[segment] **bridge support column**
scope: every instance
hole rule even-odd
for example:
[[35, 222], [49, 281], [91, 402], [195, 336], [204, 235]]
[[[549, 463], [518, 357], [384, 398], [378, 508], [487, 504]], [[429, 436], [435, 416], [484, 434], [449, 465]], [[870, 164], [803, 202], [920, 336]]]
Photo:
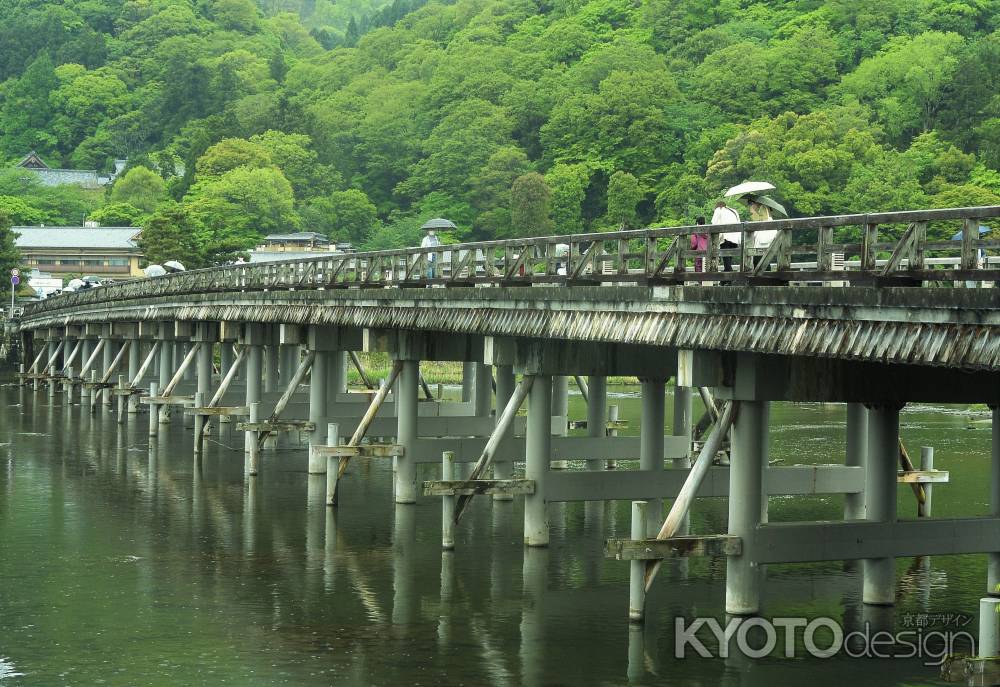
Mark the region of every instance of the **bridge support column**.
[[[587, 426], [587, 433], [589, 437], [606, 437], [607, 407], [607, 381], [605, 376], [592, 375], [588, 379]], [[601, 470], [605, 465], [604, 460], [588, 460], [588, 470]]]
[[[132, 338], [128, 353], [128, 365], [127, 380], [130, 385], [135, 381], [137, 385], [141, 380], [136, 380], [141, 363], [143, 353], [140, 339]], [[138, 414], [138, 395], [132, 394], [127, 399], [127, 414]]]
[[298, 366], [299, 356], [299, 344], [281, 344], [279, 347], [280, 360], [279, 358], [279, 377], [282, 381], [282, 385], [285, 385], [293, 376]]
[[[122, 342], [116, 339], [109, 338], [103, 350], [103, 366], [100, 377], [107, 374], [111, 368], [115, 357], [117, 357]], [[102, 399], [105, 406], [109, 408], [112, 406], [112, 396], [109, 389], [102, 389]]]
[[[690, 457], [692, 433], [692, 388], [675, 384], [674, 391], [674, 399], [672, 431], [673, 436], [683, 437], [688, 450], [685, 456], [673, 459], [672, 464], [673, 469], [690, 469], [691, 465]], [[684, 517], [677, 530], [677, 535], [688, 535], [690, 531], [690, 516], [689, 511]], [[687, 560], [682, 560], [680, 564], [685, 565]]]
[[[864, 500], [865, 520], [879, 522], [893, 522], [897, 516], [897, 469], [899, 450], [899, 405], [878, 405], [871, 408], [868, 414], [868, 431], [869, 437]], [[871, 605], [893, 605], [895, 601], [895, 567], [893, 557], [872, 559], [865, 559], [863, 567], [863, 603]]]
[[[990, 500], [991, 514], [995, 517], [1000, 517], [1000, 406], [991, 406], [992, 414], [992, 429], [990, 491]], [[988, 578], [987, 593], [993, 596], [1000, 596], [1000, 551], [988, 553]]]
[[726, 613], [734, 615], [752, 615], [760, 611], [761, 568], [754, 558], [755, 551], [753, 538], [756, 527], [766, 519], [767, 499], [764, 490], [764, 473], [768, 460], [769, 401], [742, 401], [732, 429], [732, 452], [728, 506], [729, 524], [728, 533], [742, 538], [743, 550], [741, 556], [728, 556], [726, 579]]
[[552, 378], [548, 375], [537, 375], [531, 387], [528, 397], [528, 410], [526, 432], [526, 478], [535, 481], [535, 493], [525, 497], [524, 514], [524, 543], [528, 546], [547, 546], [549, 542], [549, 525], [545, 487], [546, 477], [550, 469], [551, 447], [552, 385]]
[[[197, 365], [193, 365], [188, 367], [184, 374], [183, 379], [187, 381], [194, 381], [196, 378], [196, 371]], [[182, 347], [182, 352], [181, 361], [189, 353], [193, 344], [191, 341], [186, 341]], [[193, 416], [185, 416], [185, 418], [193, 418]]]
[[[499, 421], [500, 415], [514, 393], [516, 382], [512, 365], [495, 365], [496, 377], [496, 410], [495, 422]], [[513, 461], [500, 449], [493, 463], [493, 478], [498, 479], [509, 479], [513, 477]], [[510, 501], [514, 498], [508, 494], [493, 494], [493, 501]], [[506, 439], [512, 433], [508, 431]]]
[[95, 345], [94, 339], [90, 338], [84, 338], [82, 342], [81, 354], [81, 376], [80, 395], [81, 405], [88, 405], [91, 391], [82, 384], [86, 375], [82, 373], [83, 366], [90, 358], [94, 351]]
[[[160, 340], [158, 379], [158, 389], [161, 391], [167, 388], [176, 368], [172, 367], [175, 354], [175, 343], [173, 339], [166, 337], [167, 323], [160, 323]], [[156, 422], [163, 424], [169, 423], [171, 406], [165, 404], [159, 407]], [[151, 406], [151, 414], [153, 411], [153, 406]]]
[[220, 378], [224, 378], [233, 365], [234, 355], [232, 343], [224, 341], [220, 345]]
[[327, 373], [327, 399], [328, 407], [334, 405], [340, 401], [340, 394], [347, 392], [347, 363], [348, 355], [347, 351], [340, 350], [330, 351]]
[[[550, 424], [554, 427], [552, 434], [556, 436], [566, 436], [567, 430], [565, 419], [568, 414], [568, 395], [569, 377], [564, 375], [552, 376], [552, 417], [563, 418], [558, 421], [550, 419]], [[568, 460], [559, 460], [551, 463], [550, 469], [568, 469]]]
[[310, 432], [308, 468], [309, 474], [325, 474], [327, 470], [327, 458], [322, 455], [315, 455], [314, 447], [326, 444], [328, 405], [327, 385], [328, 381], [328, 364], [331, 356], [330, 352], [323, 350], [316, 350], [310, 374], [309, 399], [309, 419], [316, 427]]
[[[242, 341], [247, 348], [245, 403], [248, 409], [261, 402], [264, 348], [263, 341], [265, 334], [264, 326], [256, 324], [246, 324], [243, 335]], [[245, 469], [246, 475], [256, 475], [257, 465], [251, 461], [251, 454], [256, 452], [256, 447], [251, 445], [254, 440], [255, 433], [248, 431], [245, 435], [245, 450], [246, 456]]]
[[278, 374], [278, 345], [270, 344], [264, 348], [265, 359], [264, 360], [265, 369], [264, 374], [264, 392], [273, 392], [278, 388], [277, 384]]
[[[641, 387], [642, 407], [640, 423], [640, 470], [664, 470], [665, 380], [659, 379], [641, 379]], [[648, 499], [646, 510], [646, 532], [658, 532], [663, 518], [663, 499]]]
[[[55, 338], [50, 335], [47, 344], [47, 352], [44, 358], [43, 368], [41, 371], [49, 375], [54, 374], [54, 370], [56, 363], [58, 344]], [[50, 379], [47, 384], [50, 398], [54, 395], [54, 382]]]
[[415, 360], [404, 360], [396, 383], [397, 435], [396, 442], [404, 447], [405, 455], [399, 456], [396, 462], [395, 485], [395, 502], [399, 504], [411, 504], [416, 502], [417, 491], [416, 464], [410, 450], [414, 445], [417, 435], [418, 396], [419, 390], [418, 376], [419, 372], [419, 362]]
[[[848, 403], [846, 421], [846, 448], [845, 465], [865, 468], [867, 462], [868, 448], [868, 412], [862, 403]], [[844, 508], [844, 520], [859, 520], [865, 518], [864, 493], [845, 493]]]
[[493, 376], [491, 366], [480, 363], [475, 363], [474, 400], [474, 414], [478, 417], [488, 417], [492, 411], [493, 392], [492, 388]]
[[463, 403], [469, 403], [473, 401], [474, 394], [475, 368], [476, 363], [472, 362], [463, 362], [462, 385], [461, 399]]
[[76, 340], [69, 331], [68, 327], [64, 336], [64, 345], [62, 355], [62, 361], [59, 367], [61, 370], [67, 367], [71, 364], [71, 355], [76, 345]]

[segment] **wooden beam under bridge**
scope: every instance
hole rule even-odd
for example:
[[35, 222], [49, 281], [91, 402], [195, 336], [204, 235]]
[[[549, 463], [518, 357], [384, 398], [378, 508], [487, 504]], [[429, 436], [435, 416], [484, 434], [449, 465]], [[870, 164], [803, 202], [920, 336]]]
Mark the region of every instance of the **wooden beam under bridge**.
[[779, 523], [759, 525], [753, 536], [756, 563], [760, 564], [813, 562], [926, 555], [946, 555], [993, 552], [1000, 549], [1000, 518], [983, 517], [979, 518], [928, 519], [887, 522], [852, 521], [812, 523]]

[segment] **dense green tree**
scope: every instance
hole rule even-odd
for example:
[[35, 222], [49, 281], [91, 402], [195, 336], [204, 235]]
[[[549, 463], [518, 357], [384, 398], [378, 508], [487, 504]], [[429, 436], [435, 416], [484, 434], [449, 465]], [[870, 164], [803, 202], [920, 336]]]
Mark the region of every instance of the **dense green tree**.
[[53, 116], [53, 109], [49, 101], [49, 94], [59, 86], [52, 60], [47, 53], [41, 53], [15, 82], [3, 88], [3, 106], [0, 110], [0, 152], [9, 157], [22, 155], [33, 149], [43, 154], [55, 150], [58, 142], [55, 135], [48, 130]]
[[634, 228], [637, 221], [637, 208], [644, 195], [643, 191], [637, 179], [629, 172], [617, 171], [611, 175], [608, 186], [607, 195], [608, 210], [607, 214], [609, 222], [614, 226], [625, 228]]
[[47, 220], [47, 214], [43, 211], [33, 206], [24, 199], [19, 197], [7, 195], [0, 195], [0, 214], [10, 220], [16, 226], [36, 225], [44, 224]]
[[88, 219], [99, 223], [103, 226], [142, 226], [147, 213], [129, 203], [119, 202], [106, 205], [90, 213]]
[[258, 238], [269, 233], [282, 233], [298, 230], [299, 218], [294, 209], [294, 196], [291, 184], [277, 168], [255, 168], [241, 166], [214, 177], [197, 182], [186, 197], [185, 202], [190, 211], [213, 235], [205, 238], [205, 243], [219, 243], [237, 239], [246, 247], [251, 247]]
[[302, 209], [302, 225], [304, 229], [324, 233], [332, 239], [339, 241], [348, 241], [357, 246], [373, 231], [380, 225], [376, 208], [362, 191], [354, 189], [343, 191], [337, 191], [327, 196], [314, 199]]
[[19, 266], [21, 257], [20, 253], [15, 245], [16, 236], [11, 229], [12, 223], [10, 216], [6, 213], [2, 206], [0, 206], [0, 273], [9, 274], [11, 269]]
[[156, 205], [165, 198], [166, 184], [162, 177], [146, 167], [136, 166], [125, 172], [120, 178], [116, 180], [110, 194], [110, 202], [115, 203], [123, 203], [131, 205], [146, 213], [152, 212]]
[[138, 244], [148, 264], [159, 264], [171, 260], [178, 260], [189, 269], [203, 266], [203, 255], [196, 238], [196, 222], [189, 212], [180, 204], [170, 203], [160, 207], [144, 224], [138, 240]]
[[951, 80], [958, 66], [958, 57], [963, 46], [963, 37], [953, 33], [927, 32], [913, 38], [901, 37], [894, 39], [877, 55], [863, 61], [854, 71], [843, 78], [841, 87], [845, 95], [853, 96], [873, 108], [881, 125], [893, 141], [900, 141], [911, 135], [934, 128], [938, 115], [945, 101], [945, 87]]
[[257, 26], [257, 8], [252, 0], [215, 0], [212, 4], [212, 15], [216, 22], [223, 28], [246, 33], [251, 33]]
[[550, 234], [552, 229], [551, 212], [551, 193], [543, 176], [535, 171], [516, 178], [511, 189], [511, 223], [510, 236], [536, 236]]
[[[762, 0], [750, 3], [715, 0], [456, 0], [430, 3], [423, 0], [113, 0], [0, 0], [0, 141], [0, 157], [9, 165], [34, 148], [53, 166], [109, 171], [115, 158], [146, 168], [166, 182], [136, 204], [145, 215], [169, 195], [188, 213], [202, 262], [227, 260], [269, 231], [311, 228], [367, 246], [411, 245], [420, 240], [419, 224], [431, 216], [447, 216], [460, 226], [451, 239], [490, 238], [520, 231], [511, 188], [521, 179], [525, 202], [546, 184], [553, 230], [567, 233], [655, 221], [676, 225], [706, 211], [726, 185], [761, 178], [778, 185], [777, 195], [795, 215], [991, 199], [1000, 162], [1000, 32], [1000, 5], [994, 0]], [[111, 193], [74, 187], [41, 187], [29, 172], [0, 172], [0, 197], [16, 220], [77, 225], [85, 216], [126, 221], [123, 177]]]

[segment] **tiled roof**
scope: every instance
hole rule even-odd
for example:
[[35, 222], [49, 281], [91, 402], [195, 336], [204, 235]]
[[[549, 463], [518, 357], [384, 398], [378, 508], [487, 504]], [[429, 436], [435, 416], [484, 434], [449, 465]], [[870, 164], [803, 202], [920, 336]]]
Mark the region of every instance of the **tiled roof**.
[[91, 248], [136, 249], [135, 239], [141, 230], [137, 227], [47, 227], [21, 226], [12, 228], [17, 235], [16, 244], [18, 248]]

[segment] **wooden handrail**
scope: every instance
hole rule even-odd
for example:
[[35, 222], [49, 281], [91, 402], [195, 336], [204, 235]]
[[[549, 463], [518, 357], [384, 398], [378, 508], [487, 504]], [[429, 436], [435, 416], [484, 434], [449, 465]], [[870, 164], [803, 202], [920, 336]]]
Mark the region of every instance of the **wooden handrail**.
[[[477, 242], [434, 247], [333, 254], [264, 263], [229, 265], [128, 281], [76, 294], [61, 295], [26, 307], [25, 317], [82, 305], [162, 296], [255, 290], [354, 288], [382, 288], [401, 285], [462, 283], [511, 286], [516, 285], [667, 281], [672, 283], [744, 280], [750, 284], [759, 279], [809, 281], [835, 280], [863, 283], [897, 279], [975, 282], [1000, 279], [1000, 272], [977, 259], [981, 252], [1000, 250], [1000, 240], [979, 237], [979, 221], [1000, 217], [1000, 206], [825, 216], [733, 224], [673, 227]], [[714, 250], [700, 254], [686, 248], [687, 236], [697, 232], [713, 235], [739, 231], [745, 240], [738, 250]], [[927, 241], [926, 224], [941, 221], [958, 221], [963, 239], [955, 241]], [[859, 255], [860, 267], [833, 271], [831, 255]], [[752, 248], [752, 235], [767, 230], [779, 231], [767, 250]], [[898, 239], [880, 241], [879, 227], [889, 225], [907, 227]], [[721, 271], [716, 263], [721, 258], [734, 258], [742, 264], [737, 272]], [[940, 266], [928, 252], [955, 254], [957, 265]], [[812, 269], [792, 265], [792, 255], [815, 255]], [[699, 255], [711, 270], [694, 273], [688, 261]], [[834, 228], [856, 227], [841, 243], [833, 243]], [[889, 254], [888, 269], [877, 269], [879, 252]], [[433, 279], [422, 269], [435, 254]], [[756, 269], [747, 264], [754, 255], [760, 263]], [[796, 235], [808, 242], [794, 243]]]

